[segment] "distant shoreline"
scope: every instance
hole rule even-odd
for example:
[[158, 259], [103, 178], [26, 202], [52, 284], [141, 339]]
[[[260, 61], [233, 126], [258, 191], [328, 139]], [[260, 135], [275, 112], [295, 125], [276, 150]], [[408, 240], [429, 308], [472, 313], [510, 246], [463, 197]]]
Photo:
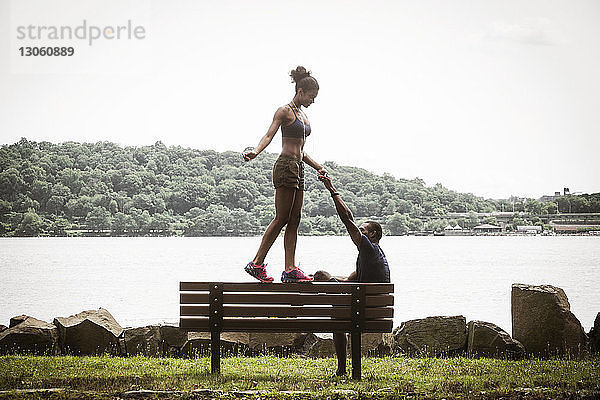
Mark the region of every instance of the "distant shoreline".
[[[220, 152], [164, 145], [160, 141], [151, 146], [133, 147], [107, 142], [54, 144], [46, 142], [33, 142], [23, 138], [17, 143], [0, 147], [0, 237], [71, 236], [159, 236], [224, 237], [262, 234], [275, 216], [271, 172], [278, 154], [264, 153], [247, 164], [236, 151]], [[469, 193], [460, 193], [438, 184], [428, 187], [422, 179], [397, 178], [389, 174], [378, 175], [365, 169], [323, 162], [331, 177], [339, 186], [340, 194], [358, 221], [371, 220], [381, 224], [385, 235], [453, 235], [525, 233], [545, 234], [577, 234], [589, 231], [600, 231], [600, 194], [571, 194], [568, 189], [538, 199], [513, 197], [502, 200], [485, 199]], [[298, 229], [299, 234], [308, 236], [345, 235], [346, 231], [329, 197], [313, 171], [307, 171], [303, 213]]]

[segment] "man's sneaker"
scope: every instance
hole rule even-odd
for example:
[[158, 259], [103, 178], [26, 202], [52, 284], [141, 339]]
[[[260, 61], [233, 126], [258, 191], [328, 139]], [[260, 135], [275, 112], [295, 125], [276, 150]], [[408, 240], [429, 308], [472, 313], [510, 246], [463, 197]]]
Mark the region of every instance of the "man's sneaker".
[[313, 280], [313, 278], [314, 277], [305, 275], [304, 272], [297, 267], [288, 272], [284, 271], [282, 272], [281, 281], [285, 283], [294, 282], [309, 282]]
[[273, 282], [274, 278], [267, 275], [266, 268], [266, 264], [256, 265], [251, 261], [245, 266], [244, 270], [253, 277], [265, 283], [269, 283]]

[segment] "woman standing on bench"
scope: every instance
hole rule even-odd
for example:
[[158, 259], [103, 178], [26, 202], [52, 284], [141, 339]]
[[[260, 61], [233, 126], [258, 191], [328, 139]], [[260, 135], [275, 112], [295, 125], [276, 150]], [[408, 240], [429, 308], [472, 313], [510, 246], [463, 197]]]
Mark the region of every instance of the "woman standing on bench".
[[295, 94], [291, 102], [277, 109], [267, 133], [262, 137], [258, 145], [253, 150], [244, 152], [243, 156], [246, 161], [252, 160], [267, 147], [280, 127], [282, 134], [282, 151], [273, 168], [273, 182], [275, 189], [275, 203], [276, 215], [265, 231], [259, 248], [253, 260], [246, 265], [245, 271], [262, 282], [272, 282], [273, 278], [269, 276], [266, 271], [265, 257], [283, 227], [286, 226], [284, 238], [285, 262], [281, 282], [292, 282], [311, 281], [312, 279], [295, 266], [295, 252], [304, 194], [304, 162], [323, 175], [327, 174], [322, 165], [311, 159], [304, 151], [304, 145], [307, 138], [311, 133], [311, 127], [306, 115], [301, 108], [310, 106], [314, 101], [318, 93], [319, 86], [315, 78], [303, 66], [299, 66], [289, 74], [295, 84]]

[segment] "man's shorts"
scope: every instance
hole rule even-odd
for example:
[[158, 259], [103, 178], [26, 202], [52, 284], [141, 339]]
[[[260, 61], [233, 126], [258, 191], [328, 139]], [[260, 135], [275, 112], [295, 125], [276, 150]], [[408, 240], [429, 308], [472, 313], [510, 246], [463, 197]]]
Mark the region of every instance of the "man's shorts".
[[305, 186], [304, 177], [304, 163], [301, 161], [293, 157], [284, 155], [280, 155], [274, 165], [272, 175], [274, 188], [285, 187], [295, 188], [295, 189], [304, 191]]

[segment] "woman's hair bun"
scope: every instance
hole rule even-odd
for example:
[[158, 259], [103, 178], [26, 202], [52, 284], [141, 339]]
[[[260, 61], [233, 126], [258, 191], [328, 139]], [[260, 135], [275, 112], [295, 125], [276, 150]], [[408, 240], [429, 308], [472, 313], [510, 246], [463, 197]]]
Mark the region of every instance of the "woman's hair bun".
[[311, 77], [311, 72], [306, 70], [306, 68], [302, 66], [298, 66], [296, 69], [291, 71], [290, 74], [292, 80], [295, 84], [295, 89], [297, 93], [301, 88], [305, 91], [310, 90], [319, 90], [319, 86], [317, 81], [312, 75]]
[[306, 70], [306, 68], [302, 66], [298, 66], [296, 69], [291, 71], [290, 74], [291, 77], [293, 82], [296, 83], [305, 78], [311, 76], [311, 72]]

